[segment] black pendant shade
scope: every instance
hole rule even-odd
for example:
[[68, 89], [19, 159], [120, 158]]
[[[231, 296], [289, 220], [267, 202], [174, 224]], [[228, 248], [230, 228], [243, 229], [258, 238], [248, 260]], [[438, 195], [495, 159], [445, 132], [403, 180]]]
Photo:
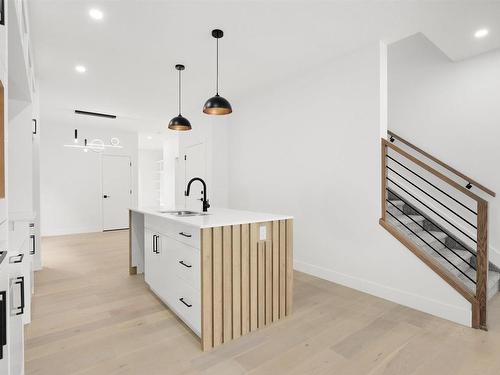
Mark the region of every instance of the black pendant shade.
[[179, 131], [188, 131], [192, 129], [191, 125], [188, 119], [181, 115], [181, 71], [185, 69], [185, 65], [177, 64], [174, 68], [179, 71], [179, 115], [171, 119], [168, 126], [169, 129]]
[[219, 39], [223, 37], [223, 31], [215, 28], [212, 32], [212, 36], [216, 39], [217, 45], [216, 56], [217, 54], [216, 63], [216, 95], [208, 99], [204, 105], [203, 112], [210, 115], [224, 115], [232, 113], [232, 108], [229, 101], [219, 95], [218, 88], [218, 70], [218, 43]]
[[204, 113], [212, 115], [224, 115], [228, 114], [232, 112], [232, 108], [229, 102], [224, 98], [216, 94], [215, 96], [207, 100], [204, 106], [203, 111]]
[[168, 127], [168, 128], [172, 130], [183, 131], [192, 130], [191, 125], [188, 119], [179, 114], [179, 115], [170, 120]]

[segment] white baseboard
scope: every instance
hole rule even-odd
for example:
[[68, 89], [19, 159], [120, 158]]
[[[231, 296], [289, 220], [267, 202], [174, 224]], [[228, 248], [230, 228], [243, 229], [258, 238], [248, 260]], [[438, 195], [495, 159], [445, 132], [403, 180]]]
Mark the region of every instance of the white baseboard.
[[91, 233], [102, 232], [102, 228], [92, 227], [76, 227], [74, 228], [63, 228], [48, 230], [44, 230], [42, 227], [42, 231], [41, 235], [42, 237], [57, 236], [63, 235], [80, 234]]
[[372, 282], [372, 281], [351, 276], [318, 266], [295, 260], [294, 261], [294, 269], [335, 283], [367, 293], [417, 310], [452, 321], [465, 326], [471, 327], [472, 309], [466, 310], [431, 299], [387, 286]]

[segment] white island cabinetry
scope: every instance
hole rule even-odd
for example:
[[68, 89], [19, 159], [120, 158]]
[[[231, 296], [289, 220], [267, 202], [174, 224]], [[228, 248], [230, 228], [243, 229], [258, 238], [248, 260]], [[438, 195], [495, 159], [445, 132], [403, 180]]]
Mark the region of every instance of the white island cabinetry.
[[199, 236], [195, 235], [200, 232], [199, 228], [181, 225], [173, 221], [160, 218], [147, 214], [145, 218], [144, 255], [145, 260], [144, 265], [145, 280], [153, 291], [199, 336], [201, 336], [201, 329], [200, 260], [200, 249]]
[[209, 213], [190, 216], [178, 216], [161, 210], [143, 209], [130, 209], [130, 258], [129, 271], [131, 275], [144, 272], [145, 281], [156, 295], [199, 336], [203, 350], [208, 350], [280, 320], [291, 314], [292, 308], [293, 262], [293, 219], [288, 216], [222, 209], [212, 209]]

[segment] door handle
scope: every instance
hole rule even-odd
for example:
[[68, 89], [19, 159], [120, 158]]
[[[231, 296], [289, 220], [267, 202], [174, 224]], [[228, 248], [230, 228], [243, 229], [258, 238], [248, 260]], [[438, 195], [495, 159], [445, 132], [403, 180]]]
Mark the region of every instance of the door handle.
[[152, 238], [152, 249], [153, 253], [157, 254], [157, 240], [156, 242], [157, 235], [153, 235]]
[[156, 235], [156, 241], [155, 239], [156, 245], [156, 254], [159, 254], [158, 243], [159, 237], [160, 236]]
[[191, 268], [192, 266], [193, 265], [189, 265], [183, 262], [185, 261], [182, 260], [178, 262], [180, 263], [180, 264], [187, 268]]
[[192, 304], [188, 304], [188, 303], [184, 301], [184, 298], [180, 298], [179, 301], [181, 302], [186, 306], [190, 308], [191, 306], [192, 308]]
[[16, 255], [9, 258], [9, 263], [22, 263], [24, 257], [24, 253], [22, 253], [17, 255]]
[[32, 249], [30, 250], [30, 254], [33, 255], [36, 253], [36, 237], [33, 233], [31, 236], [30, 234], [30, 238], [32, 242]]
[[189, 238], [193, 236], [191, 234], [183, 233], [185, 232], [180, 232], [179, 235]]
[[110, 196], [105, 194], [104, 196], [103, 194], [103, 198], [108, 199], [106, 198], [110, 198]]

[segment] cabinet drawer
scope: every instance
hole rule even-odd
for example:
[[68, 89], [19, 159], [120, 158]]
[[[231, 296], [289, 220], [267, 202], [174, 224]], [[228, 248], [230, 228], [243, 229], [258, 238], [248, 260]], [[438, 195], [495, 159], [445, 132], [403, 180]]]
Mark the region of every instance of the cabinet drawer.
[[200, 249], [200, 228], [177, 223], [174, 224], [176, 225], [172, 227], [172, 232], [166, 234], [177, 240], [194, 248]]
[[172, 264], [172, 268], [175, 275], [196, 290], [200, 290], [201, 271], [200, 270], [200, 254], [199, 250], [186, 245], [186, 244], [176, 241], [171, 242], [175, 242], [172, 254], [169, 260]]
[[171, 299], [169, 305], [184, 322], [199, 336], [201, 335], [201, 300], [200, 291], [196, 290], [180, 279], [176, 278], [172, 285], [173, 289], [170, 294]]
[[200, 228], [180, 223], [167, 217], [160, 217], [152, 215], [145, 215], [145, 227], [152, 231], [161, 233], [188, 245], [200, 249]]

